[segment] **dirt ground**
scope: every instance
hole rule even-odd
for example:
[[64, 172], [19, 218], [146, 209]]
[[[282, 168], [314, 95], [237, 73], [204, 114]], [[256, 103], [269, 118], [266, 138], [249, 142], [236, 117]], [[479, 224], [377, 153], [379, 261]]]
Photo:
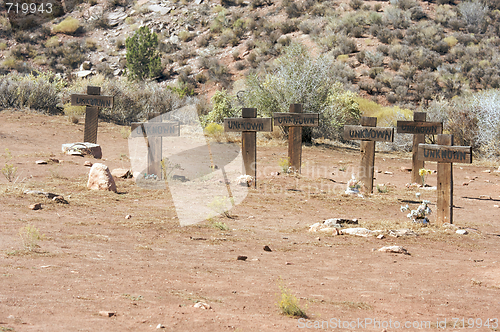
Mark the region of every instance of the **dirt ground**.
[[[303, 147], [303, 171], [301, 176], [261, 174], [257, 189], [252, 189], [243, 202], [230, 211], [231, 218], [220, 217], [191, 226], [180, 227], [168, 190], [149, 190], [138, 187], [132, 179], [117, 179], [118, 193], [90, 191], [85, 187], [89, 170], [83, 163], [92, 158], [63, 155], [60, 144], [77, 142], [83, 138], [83, 124], [70, 124], [65, 117], [0, 111], [0, 168], [11, 162], [17, 169], [18, 181], [9, 183], [2, 175], [0, 182], [0, 331], [151, 331], [162, 325], [166, 331], [292, 331], [316, 328], [342, 331], [451, 330], [467, 327], [469, 331], [498, 331], [500, 315], [500, 173], [496, 172], [498, 165], [491, 162], [475, 162], [471, 165], [454, 164], [454, 227], [439, 227], [434, 224], [435, 214], [430, 214], [431, 226], [425, 227], [412, 223], [400, 209], [401, 205], [417, 206], [416, 191], [431, 202], [431, 208], [435, 209], [436, 191], [405, 187], [411, 174], [400, 167], [411, 167], [410, 154], [376, 153], [376, 183], [388, 190], [361, 197], [343, 195], [346, 184], [359, 162], [359, 149], [318, 144]], [[103, 162], [111, 168], [129, 167], [127, 140], [123, 138], [123, 127], [100, 122], [98, 140], [103, 150]], [[384, 231], [384, 238], [309, 233], [309, 226], [326, 218], [358, 218], [361, 227]], [[280, 278], [287, 289], [298, 298], [307, 315], [307, 321], [282, 315], [277, 305]], [[258, 149], [258, 167], [279, 171], [279, 160], [287, 154], [286, 145], [260, 142]], [[27, 225], [35, 226], [43, 236], [34, 252], [25, 251], [18, 232]], [[70, 204], [57, 203], [42, 196], [22, 194], [27, 188], [61, 194]], [[375, 250], [388, 245], [403, 246], [411, 255], [385, 253]], [[417, 236], [392, 237], [388, 231], [411, 228]], [[34, 161], [53, 157], [62, 162], [37, 165]], [[468, 230], [468, 235], [456, 235], [456, 227]], [[210, 309], [193, 307], [198, 301], [208, 304]], [[42, 203], [42, 210], [28, 209], [33, 203]], [[427, 183], [435, 185], [437, 177], [428, 175]], [[436, 170], [436, 163], [427, 163], [425, 167]], [[112, 312], [113, 317], [104, 317], [100, 311]], [[12, 160], [7, 160], [6, 147], [12, 153]], [[239, 255], [248, 256], [247, 261], [237, 260]], [[272, 252], [262, 250], [267, 244]]]

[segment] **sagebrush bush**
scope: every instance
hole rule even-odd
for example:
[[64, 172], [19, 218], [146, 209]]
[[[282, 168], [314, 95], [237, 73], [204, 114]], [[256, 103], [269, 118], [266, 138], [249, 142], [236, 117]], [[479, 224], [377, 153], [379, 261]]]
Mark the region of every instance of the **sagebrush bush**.
[[224, 88], [215, 92], [211, 99], [213, 105], [213, 109], [205, 116], [201, 116], [200, 119], [203, 126], [205, 127], [210, 124], [222, 124], [225, 118], [234, 117], [238, 116], [241, 111], [237, 104], [235, 97], [230, 95]]
[[157, 50], [158, 44], [158, 37], [156, 33], [149, 30], [148, 26], [143, 26], [131, 37], [126, 38], [126, 47], [127, 51], [126, 54], [128, 74], [129, 79], [134, 80], [142, 80], [155, 77], [161, 72], [161, 63], [160, 56]]

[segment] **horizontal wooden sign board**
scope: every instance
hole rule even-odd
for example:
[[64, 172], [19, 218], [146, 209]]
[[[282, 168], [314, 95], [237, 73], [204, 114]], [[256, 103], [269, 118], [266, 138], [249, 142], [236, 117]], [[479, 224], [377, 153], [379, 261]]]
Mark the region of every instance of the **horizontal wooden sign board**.
[[225, 132], [232, 132], [253, 131], [265, 131], [269, 132], [272, 131], [272, 118], [228, 118], [224, 120], [224, 128]]
[[[132, 123], [131, 128], [131, 137], [145, 137], [143, 136], [152, 137], [165, 137], [180, 136], [180, 126], [178, 122], [148, 122], [146, 123]], [[146, 133], [143, 133], [145, 129]]]
[[427, 122], [405, 121], [397, 121], [397, 133], [418, 134], [428, 134], [426, 135], [442, 134], [442, 129], [443, 127], [441, 122]]
[[380, 141], [393, 142], [394, 138], [394, 128], [390, 127], [369, 127], [361, 126], [346, 125], [344, 128], [344, 139], [349, 140], [359, 140], [376, 141]]
[[71, 97], [71, 106], [87, 106], [100, 107], [104, 107], [113, 108], [113, 96], [88, 95], [72, 94]]
[[418, 156], [419, 160], [432, 161], [454, 163], [472, 163], [472, 148], [469, 146], [453, 146], [443, 145], [423, 144], [419, 144], [418, 151]]
[[319, 113], [273, 113], [274, 125], [279, 126], [319, 126]]

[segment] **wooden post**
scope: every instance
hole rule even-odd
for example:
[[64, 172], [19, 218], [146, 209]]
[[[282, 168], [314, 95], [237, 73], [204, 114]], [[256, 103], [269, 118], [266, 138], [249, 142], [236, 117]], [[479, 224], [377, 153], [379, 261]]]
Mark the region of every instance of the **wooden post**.
[[[375, 150], [375, 141], [366, 141], [362, 140], [360, 148], [361, 154], [361, 159], [359, 173], [359, 179], [363, 184], [367, 192], [372, 193], [373, 191], [374, 164]], [[360, 120], [360, 125], [364, 127], [376, 127], [377, 123], [377, 117], [362, 117]]]
[[[254, 181], [253, 182], [255, 188], [256, 186], [256, 177], [257, 173], [256, 160], [256, 131], [242, 131], [242, 143], [243, 165], [243, 174], [249, 175], [253, 177]], [[242, 118], [256, 118], [257, 114], [257, 108], [242, 108]]]
[[437, 161], [437, 218], [436, 222], [439, 226], [444, 223], [453, 223], [453, 162], [464, 163], [472, 163], [472, 148], [469, 146], [453, 146], [453, 135], [438, 135], [437, 141], [438, 145], [420, 144], [418, 148], [419, 159], [429, 161]]
[[[453, 163], [441, 162], [438, 161], [437, 168], [437, 224], [440, 225], [444, 223], [453, 223]], [[437, 144], [440, 145], [453, 145], [453, 135], [438, 135]]]
[[[84, 142], [87, 142], [96, 144], [97, 140], [98, 120], [99, 108], [97, 107], [86, 106], [86, 111], [84, 133]], [[101, 95], [101, 88], [93, 86], [87, 86], [87, 95]]]
[[256, 187], [257, 177], [256, 146], [256, 131], [272, 131], [272, 118], [256, 118], [257, 114], [257, 109], [253, 108], [242, 108], [242, 118], [226, 118], [224, 121], [224, 128], [225, 132], [242, 132], [242, 146], [243, 168], [243, 173], [252, 176], [254, 187]]
[[419, 174], [420, 169], [424, 168], [424, 160], [419, 158], [418, 148], [419, 144], [425, 143], [425, 135], [442, 134], [442, 123], [438, 122], [426, 122], [426, 112], [414, 112], [413, 121], [397, 121], [397, 133], [413, 134], [412, 161], [412, 169], [411, 182], [414, 183], [422, 184], [422, 178]]
[[290, 109], [289, 113], [273, 113], [274, 125], [279, 126], [285, 126], [289, 128], [288, 135], [288, 155], [290, 166], [294, 172], [301, 172], [302, 140], [302, 127], [307, 126], [311, 127], [319, 125], [319, 113], [302, 113], [303, 109], [301, 104], [290, 104]]
[[[422, 178], [419, 174], [420, 169], [424, 168], [424, 161], [418, 159], [418, 145], [425, 142], [425, 134], [413, 134], [412, 161], [412, 170], [411, 183], [417, 183], [422, 185]], [[426, 112], [414, 112], [413, 121], [424, 122], [426, 121]]]
[[87, 142], [97, 144], [98, 117], [99, 111], [99, 107], [113, 107], [114, 98], [111, 96], [100, 96], [101, 88], [93, 86], [87, 86], [87, 95], [75, 94], [71, 94], [71, 105], [76, 106], [86, 106], [86, 112], [84, 132], [84, 142]]
[[[301, 166], [302, 144], [302, 126], [290, 126], [288, 134], [288, 154], [290, 167], [291, 167], [293, 172], [301, 173]], [[289, 110], [290, 113], [303, 113], [302, 104], [291, 104]]]

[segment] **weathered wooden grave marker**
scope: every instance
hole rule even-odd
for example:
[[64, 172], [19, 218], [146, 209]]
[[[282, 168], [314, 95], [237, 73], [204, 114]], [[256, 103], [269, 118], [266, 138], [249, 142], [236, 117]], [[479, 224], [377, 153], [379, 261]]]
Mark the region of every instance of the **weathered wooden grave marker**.
[[71, 105], [76, 106], [86, 106], [86, 111], [84, 133], [84, 142], [87, 142], [97, 144], [98, 115], [99, 113], [99, 107], [104, 107], [113, 108], [113, 96], [100, 96], [101, 88], [94, 86], [87, 86], [87, 95], [75, 94], [71, 94]]
[[243, 166], [243, 170], [244, 174], [252, 176], [254, 187], [256, 187], [257, 166], [256, 157], [256, 131], [265, 131], [269, 132], [272, 131], [272, 118], [256, 118], [257, 114], [257, 108], [242, 108], [242, 118], [226, 118], [224, 121], [224, 128], [225, 132], [242, 132], [242, 144]]
[[394, 128], [388, 127], [376, 127], [377, 119], [376, 117], [361, 117], [359, 126], [348, 125], [344, 126], [344, 139], [349, 140], [361, 140], [361, 159], [359, 175], [360, 180], [364, 185], [368, 193], [369, 192], [373, 192], [373, 184], [375, 149], [375, 141], [382, 141], [393, 142], [394, 138]]
[[426, 112], [414, 112], [413, 121], [397, 121], [397, 133], [413, 134], [412, 161], [412, 170], [411, 183], [415, 183], [422, 184], [422, 178], [419, 174], [420, 169], [424, 168], [424, 161], [418, 157], [418, 145], [425, 143], [425, 135], [431, 135], [442, 134], [442, 130], [443, 126], [441, 122], [426, 122]]
[[162, 116], [156, 116], [145, 123], [141, 122], [131, 124], [131, 137], [143, 137], [147, 139], [148, 153], [147, 175], [155, 174], [160, 180], [162, 177], [162, 171], [161, 167], [162, 155], [162, 137], [167, 137], [180, 136], [180, 126], [179, 122], [172, 121], [168, 122], [162, 122]]
[[419, 159], [429, 161], [437, 161], [437, 218], [436, 223], [440, 225], [444, 223], [453, 223], [453, 167], [452, 163], [472, 163], [472, 148], [469, 146], [453, 146], [453, 135], [438, 135], [437, 141], [438, 145], [424, 144], [419, 144], [418, 151]]
[[286, 126], [289, 128], [288, 135], [288, 155], [290, 166], [292, 170], [301, 173], [302, 141], [302, 127], [308, 126], [311, 127], [319, 125], [319, 113], [302, 113], [303, 109], [301, 104], [290, 104], [290, 113], [274, 113], [273, 116], [275, 125], [280, 126]]

